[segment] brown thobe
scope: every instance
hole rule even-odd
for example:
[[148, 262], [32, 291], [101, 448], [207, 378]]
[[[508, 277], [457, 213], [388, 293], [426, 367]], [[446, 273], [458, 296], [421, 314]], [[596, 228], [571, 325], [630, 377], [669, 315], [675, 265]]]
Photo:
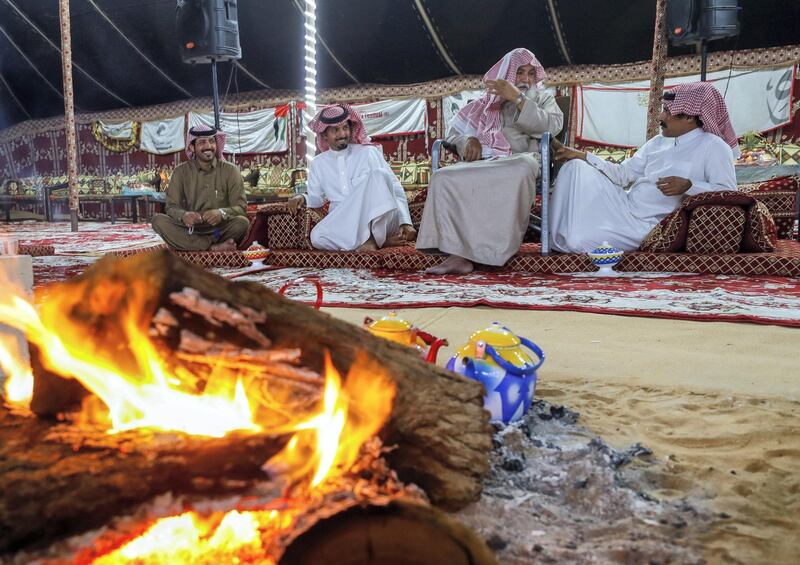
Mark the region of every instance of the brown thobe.
[[[563, 115], [552, 95], [543, 91], [528, 91], [522, 110], [509, 101], [501, 108], [501, 126], [511, 148], [512, 156], [460, 163], [440, 169], [432, 176], [417, 240], [417, 249], [437, 249], [442, 252], [463, 257], [477, 263], [500, 266], [518, 251], [529, 223], [530, 212], [535, 196], [535, 184], [540, 171], [540, 139], [545, 130], [557, 135], [563, 124]], [[447, 139], [457, 147], [459, 154], [463, 156], [469, 135], [451, 129]]]
[[[239, 243], [246, 233], [249, 223], [246, 214], [247, 205], [242, 178], [239, 169], [236, 165], [215, 158], [210, 164], [203, 166], [194, 158], [175, 168], [166, 192], [166, 214], [156, 214], [152, 220], [152, 227], [171, 247], [181, 250], [207, 250], [215, 243], [232, 239]], [[217, 209], [224, 211], [227, 218], [215, 227], [205, 222], [195, 225], [190, 235], [188, 227], [182, 221], [183, 216], [187, 211], [202, 212]]]

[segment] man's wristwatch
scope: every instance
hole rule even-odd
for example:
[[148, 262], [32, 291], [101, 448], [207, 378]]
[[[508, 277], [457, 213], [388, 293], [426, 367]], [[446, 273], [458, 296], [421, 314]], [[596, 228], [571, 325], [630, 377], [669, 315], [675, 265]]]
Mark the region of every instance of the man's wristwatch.
[[221, 215], [223, 220], [224, 220], [228, 219], [228, 215], [224, 209], [219, 209], [219, 211]]
[[524, 101], [525, 100], [525, 96], [524, 93], [520, 92], [520, 94], [516, 97], [515, 102], [516, 105], [518, 105]]

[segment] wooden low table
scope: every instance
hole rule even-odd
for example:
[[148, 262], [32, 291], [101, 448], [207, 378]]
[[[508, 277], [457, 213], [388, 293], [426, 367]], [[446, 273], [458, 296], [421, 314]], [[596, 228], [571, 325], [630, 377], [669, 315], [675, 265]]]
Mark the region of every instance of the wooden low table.
[[[2, 208], [4, 213], [4, 219], [6, 222], [19, 221], [23, 221], [31, 218], [26, 218], [12, 219], [11, 214], [12, 209], [17, 208], [20, 204], [25, 205], [37, 205], [41, 203], [40, 198], [32, 196], [28, 197], [16, 197], [4, 195], [0, 197], [0, 208]], [[45, 213], [47, 207], [45, 203]]]

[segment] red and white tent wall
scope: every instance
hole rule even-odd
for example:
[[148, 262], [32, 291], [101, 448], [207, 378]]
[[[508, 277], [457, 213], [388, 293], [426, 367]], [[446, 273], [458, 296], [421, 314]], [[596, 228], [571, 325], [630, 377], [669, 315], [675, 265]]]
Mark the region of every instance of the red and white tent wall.
[[[444, 135], [449, 115], [479, 93], [480, 76], [461, 76], [420, 84], [395, 86], [359, 85], [319, 92], [319, 104], [341, 101], [362, 104], [370, 133], [376, 134], [388, 161], [427, 160], [433, 140]], [[180, 140], [164, 145], [171, 153], [157, 154], [160, 149], [140, 136], [177, 124], [185, 129], [188, 124], [209, 119], [210, 99], [192, 99], [165, 105], [76, 116], [78, 143], [79, 174], [102, 176], [126, 175], [162, 167], [172, 168], [186, 158], [182, 150], [174, 151]], [[242, 93], [233, 104], [223, 105], [223, 123], [230, 136], [226, 149], [237, 153], [232, 158], [240, 165], [271, 163], [291, 168], [304, 165], [302, 97], [299, 92], [269, 91]], [[639, 82], [649, 77], [649, 61], [630, 65], [561, 67], [548, 69], [548, 86], [573, 97], [570, 141], [585, 145], [629, 145], [646, 126], [642, 118], [603, 111], [601, 106], [590, 107], [587, 101], [604, 87], [615, 91], [623, 107], [637, 108]], [[762, 116], [771, 111], [780, 121], [768, 130], [770, 140], [795, 143], [800, 137], [800, 86], [796, 65], [800, 57], [800, 45], [796, 46], [711, 54], [708, 66], [711, 78], [732, 76], [727, 96], [732, 100], [747, 90]], [[0, 132], [0, 179], [63, 175], [66, 171], [66, 148], [62, 117], [24, 122]], [[694, 55], [667, 60], [667, 87], [699, 71], [699, 60]], [[596, 132], [620, 133], [612, 127], [596, 127], [589, 136], [586, 120], [590, 115], [596, 121], [607, 113], [616, 121], [633, 123], [632, 135], [597, 140]], [[117, 123], [128, 121], [135, 123], [136, 137], [129, 142], [114, 138]], [[771, 92], [736, 86], [760, 73], [763, 79], [759, 83], [765, 90], [771, 84]], [[777, 86], [769, 73], [782, 76], [790, 68], [791, 77]], [[771, 95], [775, 100], [766, 110], [762, 107]], [[788, 89], [789, 100], [778, 99]], [[748, 74], [741, 69], [758, 70]]]

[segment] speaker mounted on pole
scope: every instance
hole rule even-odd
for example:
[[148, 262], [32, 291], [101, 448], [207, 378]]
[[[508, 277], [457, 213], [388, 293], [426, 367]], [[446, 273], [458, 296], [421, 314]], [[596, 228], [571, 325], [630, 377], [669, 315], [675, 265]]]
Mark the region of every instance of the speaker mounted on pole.
[[707, 42], [710, 41], [738, 35], [740, 30], [738, 14], [741, 9], [738, 0], [667, 0], [666, 13], [666, 19], [669, 41], [674, 45], [695, 45], [697, 51], [701, 56], [701, 81], [706, 81]]
[[238, 17], [238, 0], [178, 0], [176, 12], [176, 36], [179, 44], [180, 54], [184, 63], [210, 63], [216, 61], [228, 61], [240, 59], [242, 54], [239, 40]]
[[673, 45], [689, 45], [738, 35], [740, 30], [738, 15], [740, 9], [738, 0], [668, 0], [666, 8], [666, 16], [669, 39]]

